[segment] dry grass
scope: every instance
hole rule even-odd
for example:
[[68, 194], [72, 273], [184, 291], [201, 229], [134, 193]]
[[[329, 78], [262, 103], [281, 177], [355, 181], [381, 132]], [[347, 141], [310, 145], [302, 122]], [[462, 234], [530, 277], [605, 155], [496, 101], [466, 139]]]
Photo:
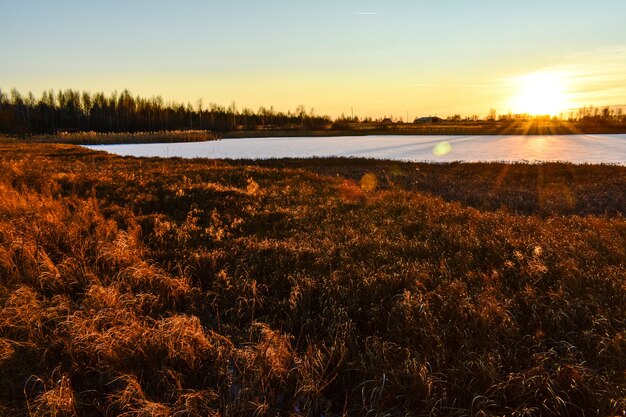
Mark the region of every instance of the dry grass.
[[101, 145], [135, 143], [153, 143], [184, 142], [196, 142], [217, 140], [218, 136], [210, 131], [202, 130], [177, 130], [173, 131], [146, 132], [126, 133], [99, 133], [91, 131], [83, 132], [62, 132], [57, 134], [39, 135], [31, 135], [25, 141], [37, 143], [56, 143], [86, 145]]
[[244, 162], [120, 158], [67, 145], [18, 144], [5, 141], [0, 152], [0, 415], [73, 415], [182, 416], [280, 415], [333, 416], [354, 415], [599, 416], [622, 415], [626, 412], [626, 167], [612, 166], [464, 164], [427, 165], [358, 160], [323, 160]]

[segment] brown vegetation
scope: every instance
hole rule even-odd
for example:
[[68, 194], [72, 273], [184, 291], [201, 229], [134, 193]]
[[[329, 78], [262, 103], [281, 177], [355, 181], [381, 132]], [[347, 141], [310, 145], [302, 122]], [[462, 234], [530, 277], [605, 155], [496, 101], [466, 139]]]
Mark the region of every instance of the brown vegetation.
[[539, 116], [535, 117], [527, 116], [521, 119], [509, 118], [502, 118], [498, 120], [461, 120], [451, 119], [430, 123], [353, 123], [335, 124], [334, 130], [342, 130], [356, 134], [388, 134], [411, 135], [555, 135], [605, 133], [626, 133], [626, 120], [614, 118], [605, 119], [599, 118], [586, 118], [566, 120]]
[[73, 146], [9, 143], [0, 146], [0, 415], [183, 415], [187, 416], [276, 415], [479, 415], [554, 416], [623, 415], [626, 410], [626, 188], [626, 167], [553, 164], [406, 164], [360, 160], [323, 160], [244, 162], [120, 158]]
[[84, 145], [104, 145], [117, 144], [140, 143], [172, 143], [209, 141], [218, 139], [217, 135], [208, 131], [200, 130], [180, 130], [178, 131], [146, 132], [128, 133], [97, 133], [92, 131], [84, 132], [61, 132], [56, 134], [36, 135], [29, 136], [26, 141], [36, 143], [58, 143]]
[[369, 135], [549, 135], [626, 133], [626, 122], [580, 119], [582, 120], [562, 120], [538, 117], [523, 120], [503, 119], [497, 121], [479, 120], [446, 120], [435, 123], [387, 123], [375, 122], [335, 123], [327, 129], [313, 130], [300, 129], [282, 130], [278, 129], [229, 131], [221, 133], [221, 137], [230, 138], [293, 136], [346, 136]]

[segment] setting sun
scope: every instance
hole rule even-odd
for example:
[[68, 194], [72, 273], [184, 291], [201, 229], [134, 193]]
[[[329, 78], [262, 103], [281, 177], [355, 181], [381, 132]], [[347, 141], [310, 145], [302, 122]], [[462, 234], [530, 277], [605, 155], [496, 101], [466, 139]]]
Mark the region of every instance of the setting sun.
[[532, 115], [556, 115], [570, 108], [568, 97], [566, 78], [564, 74], [553, 72], [538, 72], [515, 78], [513, 81], [517, 89], [517, 93], [511, 100], [512, 113], [526, 113]]

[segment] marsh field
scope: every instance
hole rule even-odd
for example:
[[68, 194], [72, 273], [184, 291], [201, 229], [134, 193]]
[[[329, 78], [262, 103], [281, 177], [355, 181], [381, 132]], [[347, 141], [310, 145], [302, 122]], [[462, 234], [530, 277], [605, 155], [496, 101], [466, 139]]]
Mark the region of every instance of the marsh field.
[[256, 161], [119, 157], [71, 145], [22, 143], [5, 139], [0, 150], [0, 414], [55, 416], [240, 416], [404, 416], [613, 416], [626, 412], [626, 166], [611, 165], [463, 163], [427, 164], [358, 159], [288, 159]]

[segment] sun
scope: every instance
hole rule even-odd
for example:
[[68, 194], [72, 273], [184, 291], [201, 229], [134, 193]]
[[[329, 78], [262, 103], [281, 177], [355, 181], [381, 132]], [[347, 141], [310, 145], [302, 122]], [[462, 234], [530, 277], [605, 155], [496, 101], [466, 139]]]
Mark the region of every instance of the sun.
[[565, 111], [571, 107], [568, 98], [567, 78], [566, 74], [554, 72], [536, 72], [512, 79], [512, 81], [517, 91], [515, 96], [513, 96], [510, 103], [512, 112], [517, 114], [544, 115], [549, 115], [553, 116]]

